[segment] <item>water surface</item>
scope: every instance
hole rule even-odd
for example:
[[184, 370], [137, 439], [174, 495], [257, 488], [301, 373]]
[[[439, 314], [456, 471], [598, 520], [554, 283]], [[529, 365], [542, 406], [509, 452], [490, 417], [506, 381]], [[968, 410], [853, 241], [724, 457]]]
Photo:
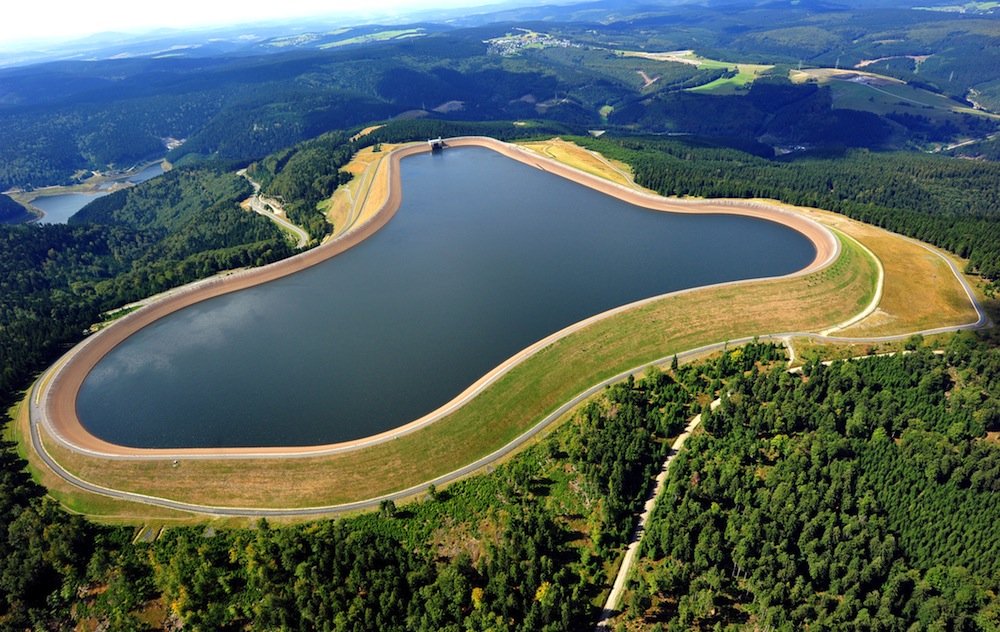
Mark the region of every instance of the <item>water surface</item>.
[[644, 210], [481, 148], [458, 148], [407, 158], [402, 162], [403, 203], [389, 224], [359, 246], [317, 266], [276, 281], [191, 306], [150, 325], [118, 346], [89, 375], [76, 402], [81, 420], [94, 435], [119, 444], [148, 447], [283, 446], [324, 444], [360, 438], [404, 424], [442, 405], [508, 357], [550, 333], [608, 308], [669, 291], [724, 281], [788, 273], [808, 266], [816, 252], [805, 236], [778, 224], [740, 216], [675, 215]]
[[[110, 193], [107, 189], [120, 180], [104, 182], [98, 187], [98, 191], [90, 193], [71, 193], [37, 197], [30, 203], [45, 213], [37, 222], [46, 224], [61, 223], [66, 223], [70, 217], [91, 202]], [[164, 173], [162, 161], [148, 166], [127, 178], [126, 181], [133, 184], [139, 184]]]
[[71, 193], [46, 196], [39, 196], [30, 203], [44, 212], [44, 216], [38, 219], [39, 223], [47, 224], [66, 223], [69, 218], [89, 203], [110, 193], [106, 192], [96, 192], [94, 193]]
[[126, 180], [129, 182], [135, 184], [141, 183], [158, 176], [164, 173], [162, 162], [157, 162], [146, 167], [137, 173], [131, 176]]

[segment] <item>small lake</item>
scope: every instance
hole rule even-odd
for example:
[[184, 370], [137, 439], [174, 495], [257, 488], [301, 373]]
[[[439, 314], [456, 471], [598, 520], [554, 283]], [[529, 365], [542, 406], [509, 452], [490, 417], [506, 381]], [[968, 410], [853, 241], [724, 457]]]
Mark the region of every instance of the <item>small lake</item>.
[[164, 173], [162, 162], [157, 162], [146, 167], [128, 178], [127, 181], [134, 184], [141, 183], [158, 176]]
[[71, 193], [37, 197], [30, 203], [44, 212], [44, 216], [38, 219], [38, 223], [50, 224], [66, 223], [69, 218], [89, 203], [108, 194], [107, 192], [97, 192], [93, 193]]
[[676, 215], [644, 210], [481, 148], [457, 148], [402, 160], [403, 203], [386, 227], [358, 246], [326, 262], [283, 279], [193, 305], [146, 327], [115, 348], [87, 377], [76, 403], [84, 427], [100, 438], [123, 445], [149, 447], [299, 446], [339, 442], [367, 436], [407, 423], [439, 407], [508, 357], [551, 333], [594, 314], [639, 299], [679, 289], [732, 280], [786, 274], [807, 266], [816, 250], [804, 236], [779, 224], [740, 216]]
[[[37, 197], [30, 203], [41, 210], [46, 214], [37, 221], [45, 224], [66, 223], [69, 218], [89, 203], [99, 198], [109, 194], [109, 192], [104, 190], [91, 193], [71, 193]], [[146, 167], [140, 171], [128, 177], [126, 181], [133, 184], [137, 184], [163, 174], [162, 161]], [[111, 188], [111, 181], [101, 185], [100, 189]]]

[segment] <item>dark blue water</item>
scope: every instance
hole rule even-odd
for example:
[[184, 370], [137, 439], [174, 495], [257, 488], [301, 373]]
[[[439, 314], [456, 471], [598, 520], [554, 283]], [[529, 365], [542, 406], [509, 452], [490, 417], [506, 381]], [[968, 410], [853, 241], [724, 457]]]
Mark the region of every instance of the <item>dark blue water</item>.
[[560, 328], [615, 306], [673, 290], [730, 280], [788, 273], [808, 265], [816, 251], [805, 237], [776, 223], [736, 216], [674, 215], [643, 210], [481, 148], [462, 148], [403, 160], [403, 204], [390, 224], [356, 248], [293, 276], [186, 308], [138, 332], [108, 355], [88, 377], [76, 403], [83, 423], [97, 436], [120, 444], [149, 447], [284, 446], [330, 443], [367, 436], [406, 423], [440, 406], [509, 356]]

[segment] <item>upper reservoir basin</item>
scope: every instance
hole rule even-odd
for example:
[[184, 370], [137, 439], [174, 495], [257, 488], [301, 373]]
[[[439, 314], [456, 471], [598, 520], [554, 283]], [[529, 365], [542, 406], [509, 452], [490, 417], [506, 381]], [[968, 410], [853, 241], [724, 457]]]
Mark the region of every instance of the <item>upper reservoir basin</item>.
[[407, 423], [441, 406], [511, 355], [563, 327], [616, 306], [674, 290], [739, 279], [783, 275], [806, 267], [817, 252], [806, 236], [780, 224], [745, 216], [673, 214], [639, 208], [483, 148], [463, 147], [403, 159], [401, 170], [403, 201], [396, 216], [376, 234], [350, 250], [291, 276], [192, 305], [145, 327], [112, 350], [89, 374], [77, 398], [77, 413], [89, 433], [116, 444], [154, 448], [297, 446], [335, 443], [372, 435]]

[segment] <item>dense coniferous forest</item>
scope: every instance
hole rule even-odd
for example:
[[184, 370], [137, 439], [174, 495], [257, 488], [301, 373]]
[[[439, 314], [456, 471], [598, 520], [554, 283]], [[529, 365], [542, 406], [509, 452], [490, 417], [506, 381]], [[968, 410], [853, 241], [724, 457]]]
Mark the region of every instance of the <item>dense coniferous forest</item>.
[[1000, 446], [985, 436], [1000, 429], [997, 380], [1000, 375], [1000, 353], [977, 343], [971, 336], [957, 336], [940, 356], [923, 347], [912, 354], [806, 366], [801, 375], [753, 369], [725, 383], [721, 407], [703, 416], [703, 432], [693, 437], [672, 467], [663, 500], [647, 530], [640, 575], [629, 600], [628, 616], [661, 622], [663, 629], [714, 629], [745, 625], [792, 629], [808, 625], [834, 629], [994, 629], [1000, 622], [1000, 567], [998, 563], [1000, 504], [994, 490]]
[[0, 224], [15, 223], [24, 222], [32, 217], [22, 206], [7, 195], [0, 194]]
[[0, 382], [0, 393], [6, 403], [18, 391], [26, 387], [31, 376], [64, 349], [64, 345], [77, 342], [104, 311], [227, 269], [258, 265], [290, 255], [292, 249], [281, 232], [266, 218], [240, 210], [236, 204], [248, 194], [249, 184], [234, 175], [202, 170], [180, 170], [94, 201], [80, 216], [89, 220], [71, 224], [0, 226], [0, 324], [0, 357], [4, 358]]
[[[0, 620], [8, 628], [66, 625], [78, 620], [104, 621], [115, 629], [146, 629], [163, 617], [192, 629], [448, 629], [575, 630], [592, 626], [606, 562], [616, 556], [631, 529], [635, 500], [645, 494], [670, 438], [689, 415], [702, 410], [704, 431], [690, 440], [671, 471], [669, 486], [647, 531], [640, 576], [625, 603], [627, 627], [641, 622], [683, 629], [758, 623], [779, 629], [808, 622], [833, 627], [990, 629], [1000, 615], [995, 524], [1000, 507], [993, 494], [1000, 447], [982, 437], [1000, 426], [999, 353], [971, 336], [959, 336], [938, 357], [923, 348], [910, 355], [805, 367], [801, 376], [782, 371], [782, 348], [758, 343], [729, 351], [715, 361], [681, 367], [617, 384], [541, 443], [494, 471], [428, 494], [426, 500], [400, 508], [388, 501], [376, 514], [276, 528], [262, 521], [254, 529], [171, 528], [153, 544], [131, 543], [132, 529], [94, 526], [57, 508], [25, 474], [10, 448], [3, 451], [2, 518], [9, 550], [0, 570]], [[725, 403], [710, 414], [700, 403], [717, 394]]]
[[[590, 626], [597, 612], [594, 602], [606, 580], [604, 565], [617, 555], [631, 529], [630, 507], [646, 490], [668, 442], [706, 390], [757, 362], [771, 362], [783, 352], [773, 345], [751, 345], [716, 362], [683, 368], [671, 375], [659, 371], [609, 387], [604, 396], [552, 435], [497, 470], [429, 493], [426, 500], [400, 508], [387, 501], [377, 513], [275, 529], [262, 520], [254, 529], [173, 528], [152, 544], [131, 543], [132, 529], [97, 526], [61, 511], [22, 470], [24, 465], [7, 444], [2, 452], [4, 477], [0, 481], [0, 528], [12, 553], [0, 560], [0, 625], [7, 629], [63, 627], [80, 620], [101, 621], [113, 629], [145, 629], [166, 624], [149, 617], [162, 617], [191, 629], [322, 629], [455, 630], [467, 629], [576, 630]], [[628, 454], [628, 463], [615, 456]]]
[[[64, 62], [0, 69], [0, 189], [72, 182], [94, 169], [123, 168], [168, 153], [177, 170], [95, 201], [65, 225], [0, 226], [0, 404], [12, 406], [35, 376], [115, 307], [222, 270], [258, 265], [293, 254], [286, 237], [270, 221], [236, 207], [251, 186], [233, 173], [242, 165], [317, 240], [332, 229], [315, 206], [349, 177], [339, 170], [361, 146], [478, 133], [506, 140], [562, 135], [632, 165], [638, 182], [667, 195], [766, 197], [829, 209], [933, 243], [970, 259], [970, 270], [1000, 280], [1000, 179], [994, 139], [946, 150], [976, 161], [889, 150], [937, 147], [996, 134], [995, 118], [951, 107], [1000, 108], [1000, 31], [991, 9], [967, 4], [962, 14], [919, 10], [901, 2], [776, 2], [738, 12], [730, 4], [648, 8], [633, 16], [611, 0], [581, 7], [525, 7], [493, 18], [469, 15], [445, 25], [415, 25], [396, 40], [378, 27], [252, 41], [206, 42], [204, 51]], [[780, 347], [755, 343], [697, 364], [650, 372], [610, 387], [548, 435], [505, 464], [401, 507], [386, 501], [377, 513], [287, 527], [169, 528], [153, 543], [132, 543], [133, 529], [101, 526], [63, 511], [30, 476], [13, 443], [0, 443], [0, 629], [194, 629], [575, 630], [591, 628], [608, 580], [672, 438], [695, 413], [704, 412], [703, 426], [675, 463], [643, 548], [641, 567], [626, 600], [621, 626], [669, 629], [997, 629], [1000, 625], [999, 505], [1000, 354], [988, 340], [960, 334], [938, 355], [921, 348], [909, 355], [805, 367], [800, 375], [785, 372]], [[839, 84], [791, 84], [789, 70], [804, 67], [864, 67], [919, 91], [854, 98]], [[687, 89], [736, 76], [736, 68], [625, 57], [621, 51], [675, 51], [689, 48], [705, 58], [776, 65], [755, 83], [696, 93]], [[26, 219], [22, 207], [0, 193], [0, 222]], [[388, 119], [392, 122], [353, 142], [358, 125]], [[591, 128], [608, 132], [599, 140], [580, 136]], [[724, 403], [712, 413], [704, 405], [718, 396]]]
[[[513, 14], [484, 15], [441, 25], [423, 24], [397, 30], [410, 36], [365, 39], [380, 32], [380, 26], [260, 40], [241, 32], [178, 50], [171, 55], [123, 56], [115, 49], [93, 61], [57, 61], [0, 70], [0, 126], [6, 140], [0, 148], [0, 190], [70, 182], [84, 170], [122, 168], [169, 153], [170, 160], [182, 165], [208, 158], [247, 163], [324, 132], [397, 116], [482, 120], [544, 119], [572, 126], [578, 132], [590, 128], [699, 134], [726, 138], [731, 144], [758, 141], [771, 145], [910, 147], [984, 137], [998, 128], [995, 118], [973, 112], [972, 105], [995, 110], [1000, 102], [999, 31], [995, 14], [925, 11], [906, 6], [871, 7], [860, 1], [839, 3], [807, 2], [765, 4], [748, 11], [721, 5], [643, 6], [630, 16], [628, 3], [597, 3], [587, 8], [550, 6], [524, 13], [523, 23]], [[736, 75], [736, 61], [773, 65], [762, 85], [785, 82], [796, 67], [854, 69], [881, 74], [863, 98], [853, 97], [838, 84], [767, 87], [737, 83], [725, 91], [691, 92], [687, 89]], [[685, 48], [713, 61], [704, 65], [622, 56], [625, 51], [677, 51]], [[528, 31], [545, 37], [526, 43], [516, 39]]]
[[765, 139], [769, 144], [785, 146], [805, 145], [809, 146], [828, 145], [882, 147], [892, 134], [892, 126], [884, 119], [870, 112], [834, 108], [830, 89], [811, 84], [795, 85], [785, 79], [775, 79], [755, 81], [745, 95], [723, 96], [685, 92], [669, 92], [652, 101], [639, 101], [615, 110], [609, 118], [610, 123], [657, 132], [675, 132], [721, 138], [744, 143]]
[[[432, 495], [428, 502], [400, 509], [388, 502], [379, 513], [348, 521], [315, 523], [293, 528], [206, 532], [204, 528], [171, 530], [153, 545], [129, 544], [131, 531], [98, 527], [63, 513], [32, 483], [9, 447], [4, 453], [7, 541], [20, 552], [5, 559], [0, 619], [14, 628], [61, 625], [84, 616], [142, 630], [141, 617], [165, 607], [172, 619], [196, 629], [353, 627], [391, 629], [460, 629], [503, 624], [504, 629], [576, 630], [593, 620], [606, 562], [617, 554], [631, 530], [632, 513], [645, 494], [671, 437], [707, 398], [742, 387], [782, 355], [775, 346], [753, 345], [707, 365], [657, 372], [615, 386], [542, 445], [495, 472]], [[908, 592], [905, 603], [859, 593], [861, 608], [820, 600], [794, 612], [774, 601], [759, 611], [739, 601], [752, 588], [728, 589], [721, 573], [691, 576], [669, 569], [643, 580], [628, 603], [654, 618], [670, 619], [673, 606], [682, 625], [759, 617], [768, 621], [851, 621], [867, 615], [893, 621], [978, 622], [995, 610], [995, 573], [984, 550], [964, 549], [964, 538], [910, 528], [912, 512], [894, 513], [887, 498], [911, 503], [930, 494], [954, 517], [954, 530], [992, 547], [973, 526], [993, 509], [988, 494], [998, 459], [992, 446], [976, 438], [997, 426], [996, 355], [974, 343], [954, 344], [944, 360], [923, 352], [909, 357], [902, 383], [887, 369], [872, 370], [843, 432], [875, 435], [878, 424], [905, 449], [933, 450], [935, 461], [858, 450], [857, 459], [877, 459], [885, 474], [870, 484], [874, 503], [852, 496], [860, 484], [853, 478], [838, 482], [829, 502], [867, 508], [855, 518], [866, 528], [844, 548], [817, 549], [815, 565], [840, 568], [838, 555], [868, 555], [879, 542], [893, 563], [855, 571]], [[225, 170], [181, 168], [162, 177], [98, 200], [69, 225], [4, 227], [5, 287], [3, 343], [5, 364], [3, 388], [6, 401], [106, 309], [219, 269], [260, 263], [292, 252], [278, 230], [261, 217], [238, 210], [235, 203], [248, 193], [248, 183]], [[340, 176], [330, 176], [362, 142], [336, 132], [272, 156], [252, 167], [270, 193], [319, 199]], [[631, 138], [600, 141], [595, 146], [619, 158], [654, 157], [647, 165], [637, 161], [637, 174], [654, 174], [652, 164], [708, 164], [708, 158], [759, 160], [741, 152], [670, 141]], [[508, 123], [471, 124], [420, 120], [394, 123], [366, 136], [364, 144], [476, 132], [509, 138], [560, 131], [558, 126], [516, 127]], [[804, 567], [787, 562], [776, 546], [766, 582]], [[977, 185], [974, 171], [945, 180], [938, 194], [969, 195], [953, 184]], [[847, 408], [850, 381], [833, 380], [825, 395]], [[710, 562], [725, 554], [718, 538], [690, 548]], [[900, 406], [929, 401], [938, 407], [924, 410], [901, 416]], [[730, 411], [728, 404], [704, 423], [713, 432]], [[793, 379], [779, 370], [759, 374], [783, 385]], [[921, 488], [913, 483], [930, 470], [945, 472]], [[753, 423], [770, 423], [772, 411], [763, 405]], [[942, 515], [937, 503], [922, 518], [930, 524]], [[809, 383], [817, 383], [825, 368], [809, 367]], [[801, 429], [795, 425], [784, 430], [794, 444]], [[859, 175], [847, 181], [859, 187], [870, 181]], [[954, 560], [941, 560], [939, 549], [954, 552]], [[835, 523], [842, 532], [855, 515]], [[850, 585], [843, 577], [830, 590]], [[743, 434], [731, 446], [743, 450]], [[929, 388], [932, 399], [917, 397]]]

